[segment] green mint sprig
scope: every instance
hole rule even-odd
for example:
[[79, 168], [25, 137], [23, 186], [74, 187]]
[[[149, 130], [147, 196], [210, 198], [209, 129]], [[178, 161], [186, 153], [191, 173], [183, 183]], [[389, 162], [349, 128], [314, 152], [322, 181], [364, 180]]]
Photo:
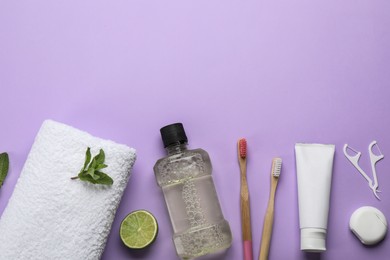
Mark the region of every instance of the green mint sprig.
[[86, 181], [95, 184], [113, 185], [113, 179], [109, 176], [101, 171], [101, 169], [105, 169], [108, 165], [104, 164], [105, 158], [105, 154], [103, 150], [101, 149], [97, 155], [91, 159], [91, 154], [90, 147], [88, 147], [86, 152], [86, 156], [83, 168], [81, 170], [78, 175], [78, 176], [73, 177], [70, 179], [79, 179], [82, 181]]
[[1, 153], [0, 156], [0, 187], [2, 186], [5, 179], [8, 173], [9, 165], [9, 158], [7, 153]]

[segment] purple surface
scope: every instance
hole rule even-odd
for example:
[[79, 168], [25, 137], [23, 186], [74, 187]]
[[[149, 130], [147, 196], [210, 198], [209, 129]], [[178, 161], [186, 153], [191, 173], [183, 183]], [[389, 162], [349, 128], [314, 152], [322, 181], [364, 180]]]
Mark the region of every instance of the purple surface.
[[[152, 168], [156, 160], [165, 155], [159, 135], [159, 127], [179, 121], [184, 123], [192, 148], [202, 147], [210, 153], [214, 168], [214, 178], [225, 218], [230, 222], [234, 237], [233, 245], [228, 251], [211, 259], [242, 259], [239, 206], [239, 171], [236, 156], [236, 142], [241, 136], [248, 139], [248, 175], [251, 200], [254, 255], [258, 255], [263, 219], [268, 200], [271, 159], [275, 156], [283, 157], [283, 168], [276, 196], [276, 209], [270, 259], [388, 259], [390, 243], [388, 238], [376, 247], [364, 247], [348, 229], [349, 217], [356, 208], [366, 205], [375, 206], [390, 219], [390, 101], [390, 2], [385, 0], [371, 1], [354, 0], [336, 1], [105, 1], [39, 1], [0, 1], [0, 150], [9, 152], [11, 166], [8, 178], [0, 191], [0, 215], [5, 208], [41, 123], [49, 118], [71, 125], [97, 136], [129, 145], [137, 149], [138, 158], [115, 219], [102, 259], [177, 259], [171, 239], [172, 232], [161, 191], [156, 185]], [[303, 254], [299, 249], [299, 230], [294, 148], [296, 142], [336, 143], [336, 149], [326, 254]], [[129, 212], [142, 208], [151, 211], [158, 219], [160, 231], [157, 241], [147, 250], [131, 251], [122, 245], [118, 233], [120, 222]], [[371, 175], [367, 146], [375, 138], [386, 158], [377, 165], [382, 201], [376, 200], [363, 179], [344, 157], [342, 147], [345, 142], [363, 152], [361, 162], [364, 169]]]

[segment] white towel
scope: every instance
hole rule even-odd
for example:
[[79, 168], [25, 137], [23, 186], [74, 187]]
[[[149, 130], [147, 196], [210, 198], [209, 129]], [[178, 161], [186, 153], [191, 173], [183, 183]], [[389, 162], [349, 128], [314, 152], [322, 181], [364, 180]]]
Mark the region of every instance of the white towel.
[[[130, 176], [130, 172], [136, 158], [135, 150], [126, 146], [94, 137], [87, 133], [57, 122], [47, 120], [43, 124], [36, 138], [9, 202], [0, 220], [0, 260], [27, 259], [72, 259], [76, 260], [93, 259], [99, 259], [104, 249], [116, 211]], [[69, 179], [77, 175], [84, 163], [87, 147], [91, 147], [92, 156], [96, 155], [101, 147], [104, 151], [106, 156], [105, 163], [109, 166], [102, 170], [114, 179], [113, 186], [101, 185], [96, 185], [78, 180]]]

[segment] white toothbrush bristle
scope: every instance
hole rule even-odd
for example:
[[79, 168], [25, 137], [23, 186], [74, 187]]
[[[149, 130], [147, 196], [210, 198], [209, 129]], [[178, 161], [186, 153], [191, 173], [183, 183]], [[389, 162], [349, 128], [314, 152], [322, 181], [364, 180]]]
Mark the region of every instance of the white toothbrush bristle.
[[280, 158], [274, 158], [272, 162], [272, 175], [277, 178], [280, 176], [282, 164], [282, 159]]

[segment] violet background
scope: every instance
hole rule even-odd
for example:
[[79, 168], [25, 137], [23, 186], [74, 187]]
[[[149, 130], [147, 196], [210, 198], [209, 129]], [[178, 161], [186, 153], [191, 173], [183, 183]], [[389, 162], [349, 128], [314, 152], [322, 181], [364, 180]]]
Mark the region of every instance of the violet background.
[[[137, 149], [138, 157], [118, 211], [102, 259], [177, 259], [171, 239], [172, 231], [162, 195], [154, 180], [153, 167], [156, 160], [165, 155], [159, 135], [160, 126], [183, 121], [192, 148], [202, 147], [209, 152], [214, 166], [213, 176], [225, 217], [230, 222], [234, 238], [232, 247], [223, 254], [203, 259], [242, 259], [239, 205], [239, 170], [236, 155], [236, 140], [246, 136], [248, 143], [248, 175], [251, 201], [254, 256], [258, 256], [263, 221], [268, 199], [271, 161], [274, 156], [283, 157], [283, 168], [276, 196], [276, 209], [270, 259], [387, 259], [390, 252], [389, 238], [374, 247], [364, 247], [348, 229], [348, 221], [353, 211], [362, 206], [368, 205], [377, 207], [390, 219], [390, 138], [389, 133], [390, 85], [390, 2], [385, 0], [367, 1], [360, 0], [294, 1], [281, 0], [265, 1], [180, 1], [176, 0], [160, 1], [96, 1], [0, 0], [0, 152], [7, 151], [10, 157], [10, 173], [0, 191], [0, 215], [6, 206], [41, 123], [50, 118], [76, 127], [97, 136], [126, 144]], [[305, 254], [299, 250], [299, 230], [294, 147], [295, 142], [336, 143], [327, 244], [327, 251], [322, 254]], [[161, 230], [156, 242], [146, 250], [132, 251], [121, 244], [118, 231], [121, 220], [130, 212], [137, 209], [147, 209], [156, 216]], [[342, 147], [346, 143], [363, 152], [361, 166], [371, 175], [367, 146], [373, 140], [377, 140], [385, 158], [377, 164], [382, 201], [376, 200], [363, 179], [344, 157]]]

